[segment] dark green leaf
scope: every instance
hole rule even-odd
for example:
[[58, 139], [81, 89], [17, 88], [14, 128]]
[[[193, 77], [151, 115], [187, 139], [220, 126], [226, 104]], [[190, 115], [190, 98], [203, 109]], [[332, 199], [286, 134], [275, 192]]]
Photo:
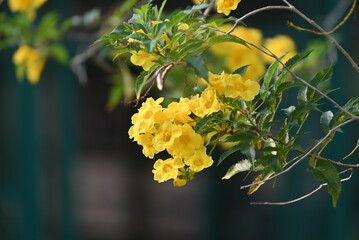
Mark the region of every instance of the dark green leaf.
[[310, 162], [310, 168], [309, 170], [318, 181], [322, 181], [327, 183], [328, 185], [328, 191], [329, 193], [332, 197], [333, 207], [336, 207], [338, 199], [340, 195], [342, 188], [341, 182], [339, 176], [339, 174], [336, 168], [330, 162], [322, 160], [315, 160], [311, 159]]
[[212, 37], [211, 37], [207, 40], [206, 45], [209, 47], [214, 45], [217, 44], [225, 42], [231, 42], [238, 43], [243, 45], [247, 45], [243, 41], [233, 36], [229, 35], [216, 35]]
[[246, 65], [244, 66], [243, 66], [234, 71], [232, 74], [238, 74], [242, 76], [246, 73], [247, 70], [250, 65]]
[[194, 70], [197, 75], [203, 78], [208, 81], [208, 70], [205, 63], [204, 59], [200, 56], [191, 56], [186, 59], [187, 65], [190, 68]]
[[217, 166], [221, 164], [223, 161], [224, 160], [230, 155], [233, 153], [234, 153], [240, 150], [242, 146], [243, 145], [238, 144], [240, 145], [237, 145], [222, 153], [218, 161]]

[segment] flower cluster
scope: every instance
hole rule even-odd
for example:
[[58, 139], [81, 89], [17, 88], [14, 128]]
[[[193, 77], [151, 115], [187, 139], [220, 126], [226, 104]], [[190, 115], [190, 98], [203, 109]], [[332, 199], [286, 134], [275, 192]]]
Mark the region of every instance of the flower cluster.
[[204, 137], [195, 132], [194, 128], [197, 120], [226, 108], [220, 101], [221, 95], [228, 98], [239, 99], [246, 101], [251, 101], [259, 92], [260, 87], [257, 81], [242, 78], [240, 74], [227, 74], [223, 72], [219, 75], [209, 72], [209, 81], [206, 88], [201, 94], [197, 94], [190, 98], [182, 98], [177, 102], [172, 102], [165, 109], [161, 104], [164, 99], [160, 98], [156, 100], [149, 98], [142, 104], [137, 113], [132, 116], [131, 120], [133, 125], [129, 130], [129, 137], [143, 147], [142, 153], [147, 157], [153, 159], [155, 154], [165, 151], [172, 156], [165, 160], [160, 159], [155, 162], [153, 171], [154, 175], [154, 181], [163, 182], [174, 178], [174, 186], [181, 186], [193, 178], [194, 173], [198, 172], [212, 165], [213, 161], [211, 157], [207, 155], [204, 143]]
[[39, 81], [42, 72], [45, 64], [46, 59], [40, 50], [26, 45], [21, 45], [14, 54], [13, 57], [14, 64], [18, 66], [18, 69], [22, 70], [18, 73], [22, 76], [19, 77], [21, 77], [25, 74], [30, 83], [35, 84]]
[[[237, 43], [229, 42], [227, 43], [221, 43], [213, 46], [211, 50], [215, 55], [224, 57], [226, 60], [226, 66], [229, 71], [233, 71], [245, 65], [249, 65], [246, 74], [242, 77], [245, 79], [260, 80], [264, 75], [266, 68], [266, 64], [271, 64], [274, 60], [274, 58], [268, 56], [253, 47], [247, 46], [249, 47]], [[254, 28], [250, 28], [242, 26], [237, 26], [231, 34], [247, 41], [257, 46], [264, 46], [277, 56], [279, 57], [287, 53], [287, 55], [281, 60], [285, 62], [296, 54], [296, 46], [294, 42], [290, 37], [283, 35], [279, 35], [273, 38], [263, 39], [263, 36], [260, 30]], [[223, 31], [228, 32], [232, 27], [232, 25], [228, 24], [220, 28]]]
[[174, 186], [183, 186], [187, 181], [192, 179], [194, 174], [212, 165], [213, 161], [211, 157], [207, 155], [203, 137], [195, 131], [193, 127], [195, 123], [191, 115], [204, 116], [220, 110], [220, 106], [214, 90], [209, 88], [200, 95], [197, 95], [191, 99], [187, 98], [182, 98], [177, 102], [172, 102], [165, 108], [161, 106], [163, 98], [156, 99], [148, 98], [142, 105], [138, 112], [131, 117], [133, 126], [129, 130], [129, 137], [143, 147], [143, 154], [147, 157], [152, 159], [156, 154], [165, 150], [172, 156], [165, 160], [160, 159], [155, 162], [153, 171], [154, 175], [154, 181], [163, 182], [174, 178]]

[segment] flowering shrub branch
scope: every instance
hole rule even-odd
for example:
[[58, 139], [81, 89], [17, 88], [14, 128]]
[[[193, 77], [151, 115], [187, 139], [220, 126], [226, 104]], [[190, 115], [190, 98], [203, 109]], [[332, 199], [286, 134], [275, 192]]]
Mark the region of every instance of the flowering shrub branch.
[[[294, 12], [319, 30], [343, 53], [357, 70], [357, 65], [332, 36], [287, 1], [283, 0], [286, 6], [268, 6], [250, 12], [239, 18], [212, 18], [208, 15], [215, 3], [217, 12], [228, 16], [232, 10], [236, 9], [240, 1], [218, 0], [207, 4], [195, 5], [184, 10], [180, 10], [162, 17], [165, 1], [159, 9], [149, 3], [141, 6], [129, 21], [119, 25], [109, 34], [102, 37], [98, 41], [109, 45], [117, 50], [116, 57], [126, 53], [131, 53], [131, 62], [143, 69], [136, 81], [135, 86], [137, 99], [143, 99], [142, 91], [147, 87], [146, 96], [156, 81], [158, 90], [163, 90], [167, 76], [175, 66], [182, 66], [192, 70], [196, 85], [191, 96], [168, 100], [148, 98], [132, 118], [132, 126], [129, 131], [130, 138], [143, 147], [143, 154], [150, 158], [165, 150], [170, 157], [165, 160], [159, 159], [155, 162], [153, 171], [155, 181], [162, 182], [172, 179], [174, 186], [182, 186], [194, 179], [194, 175], [215, 163], [220, 164], [237, 151], [245, 157], [230, 168], [223, 179], [228, 179], [240, 172], [257, 172], [257, 176], [252, 183], [240, 187], [249, 189], [248, 194], [255, 192], [262, 184], [289, 171], [298, 164], [308, 158], [309, 170], [316, 180], [326, 182], [312, 192], [295, 200], [279, 204], [287, 204], [304, 199], [326, 186], [335, 206], [341, 191], [341, 183], [351, 178], [340, 179], [338, 171], [335, 166], [348, 168], [353, 172], [357, 165], [338, 162], [321, 156], [324, 149], [333, 139], [337, 131], [342, 127], [359, 119], [359, 98], [353, 98], [343, 107], [327, 95], [332, 91], [327, 86], [333, 71], [333, 66], [322, 69], [311, 80], [306, 80], [294, 72], [312, 52], [296, 53], [295, 45], [291, 39], [285, 36], [279, 36], [262, 44], [261, 34], [258, 30], [240, 26], [243, 20], [263, 11], [274, 10], [288, 10]], [[298, 141], [302, 136], [302, 129], [312, 111], [321, 111], [320, 123], [326, 135], [313, 145], [300, 145]], [[285, 107], [282, 101], [283, 93], [297, 91], [297, 104]], [[325, 98], [339, 109], [336, 113], [320, 110], [320, 101]], [[213, 150], [222, 143], [228, 146], [217, 161], [212, 159]], [[226, 65], [211, 66], [211, 62], [224, 56]], [[292, 152], [301, 153], [294, 158], [290, 157]], [[342, 22], [346, 22], [351, 11]], [[269, 65], [265, 71], [266, 60]], [[357, 145], [349, 156], [359, 147]]]

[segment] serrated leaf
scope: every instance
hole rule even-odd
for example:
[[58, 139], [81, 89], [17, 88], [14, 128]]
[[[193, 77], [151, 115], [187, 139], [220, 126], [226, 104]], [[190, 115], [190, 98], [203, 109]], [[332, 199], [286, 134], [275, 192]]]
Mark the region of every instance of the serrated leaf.
[[328, 193], [331, 195], [332, 199], [333, 207], [336, 207], [338, 199], [340, 195], [342, 188], [341, 182], [339, 176], [339, 174], [337, 170], [333, 165], [333, 164], [327, 161], [321, 160], [315, 160], [311, 159], [310, 162], [310, 167], [309, 171], [313, 174], [314, 178], [318, 180], [319, 181], [326, 182], [328, 185]]
[[208, 70], [205, 63], [204, 59], [200, 56], [191, 56], [186, 59], [187, 66], [195, 71], [196, 74], [201, 77], [208, 81]]
[[320, 118], [320, 124], [325, 128], [329, 127], [329, 125], [334, 115], [332, 112], [333, 111], [327, 111], [323, 113], [322, 114]]
[[255, 178], [253, 182], [251, 183], [255, 183], [260, 182], [262, 183], [260, 183], [253, 185], [250, 187], [248, 192], [246, 193], [249, 195], [250, 195], [257, 191], [265, 182], [262, 182], [261, 181], [267, 180], [270, 177], [275, 173], [273, 172], [269, 172], [271, 173], [265, 173], [261, 174]]
[[244, 144], [243, 143], [241, 150], [242, 153], [247, 156], [247, 158], [251, 161], [252, 165], [254, 165], [255, 159], [255, 147], [254, 145]]
[[250, 170], [252, 166], [251, 162], [247, 159], [244, 159], [235, 164], [230, 167], [225, 175], [225, 176], [222, 177], [222, 179], [229, 179], [235, 175], [240, 172], [248, 171]]

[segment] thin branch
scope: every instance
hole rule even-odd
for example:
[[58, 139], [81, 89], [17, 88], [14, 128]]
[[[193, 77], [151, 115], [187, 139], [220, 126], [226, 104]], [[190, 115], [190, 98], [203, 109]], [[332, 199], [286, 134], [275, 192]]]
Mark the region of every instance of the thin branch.
[[[344, 55], [351, 64], [354, 69], [359, 73], [359, 67], [355, 61], [354, 61], [350, 55], [330, 34], [326, 34], [325, 36], [332, 44], [336, 46], [339, 51]], [[286, 0], [283, 0], [283, 2], [287, 4], [291, 11], [295, 12], [298, 15], [306, 21], [311, 25], [319, 30], [319, 31], [324, 33], [325, 31], [323, 28], [314, 21], [297, 9]]]
[[240, 22], [249, 17], [258, 13], [269, 10], [281, 9], [282, 10], [291, 10], [291, 7], [285, 6], [265, 6], [267, 7], [260, 8], [252, 11], [246, 14], [240, 18], [235, 21], [233, 27], [225, 34], [229, 34], [234, 31], [234, 29], [238, 26]]
[[301, 157], [297, 160], [291, 165], [282, 171], [278, 173], [273, 175], [267, 179], [253, 183], [241, 186], [240, 189], [243, 189], [248, 188], [254, 185], [260, 184], [284, 174], [288, 172], [295, 166], [311, 154], [317, 147], [321, 145], [322, 142], [327, 139], [330, 135], [336, 131], [341, 127], [355, 120], [355, 119], [352, 118], [344, 122], [329, 130], [327, 134], [321, 139], [312, 147]]
[[211, 1], [209, 5], [205, 10], [203, 14], [203, 15], [207, 16], [210, 12], [210, 11], [212, 8], [216, 0], [211, 0]]
[[[255, 48], [265, 54], [277, 60], [292, 76], [301, 82], [321, 95], [332, 103], [344, 113], [348, 115], [352, 118], [356, 120], [359, 120], [359, 116], [357, 116], [348, 111], [342, 107], [336, 102], [331, 98], [321, 91], [313, 86], [303, 79], [298, 76], [292, 71], [274, 54], [271, 51], [264, 47], [266, 49], [265, 50], [250, 42], [246, 41], [246, 40], [235, 35], [233, 35], [229, 34], [229, 35], [241, 40], [247, 44]], [[212, 30], [223, 33], [223, 34], [227, 34], [228, 33], [219, 29], [207, 26], [202, 26], [200, 27], [210, 29]]]
[[[277, 205], [281, 206], [283, 205], [287, 205], [300, 201], [309, 197], [320, 190], [320, 189], [329, 184], [325, 183], [323, 184], [321, 184], [315, 189], [311, 192], [305, 195], [300, 197], [293, 200], [288, 201], [284, 202], [252, 202], [249, 204], [254, 205]], [[353, 169], [349, 169], [347, 170], [351, 170], [351, 174], [346, 178], [339, 180], [342, 182], [344, 182], [350, 180], [353, 174]], [[347, 171], [344, 171], [339, 174], [341, 174]]]

